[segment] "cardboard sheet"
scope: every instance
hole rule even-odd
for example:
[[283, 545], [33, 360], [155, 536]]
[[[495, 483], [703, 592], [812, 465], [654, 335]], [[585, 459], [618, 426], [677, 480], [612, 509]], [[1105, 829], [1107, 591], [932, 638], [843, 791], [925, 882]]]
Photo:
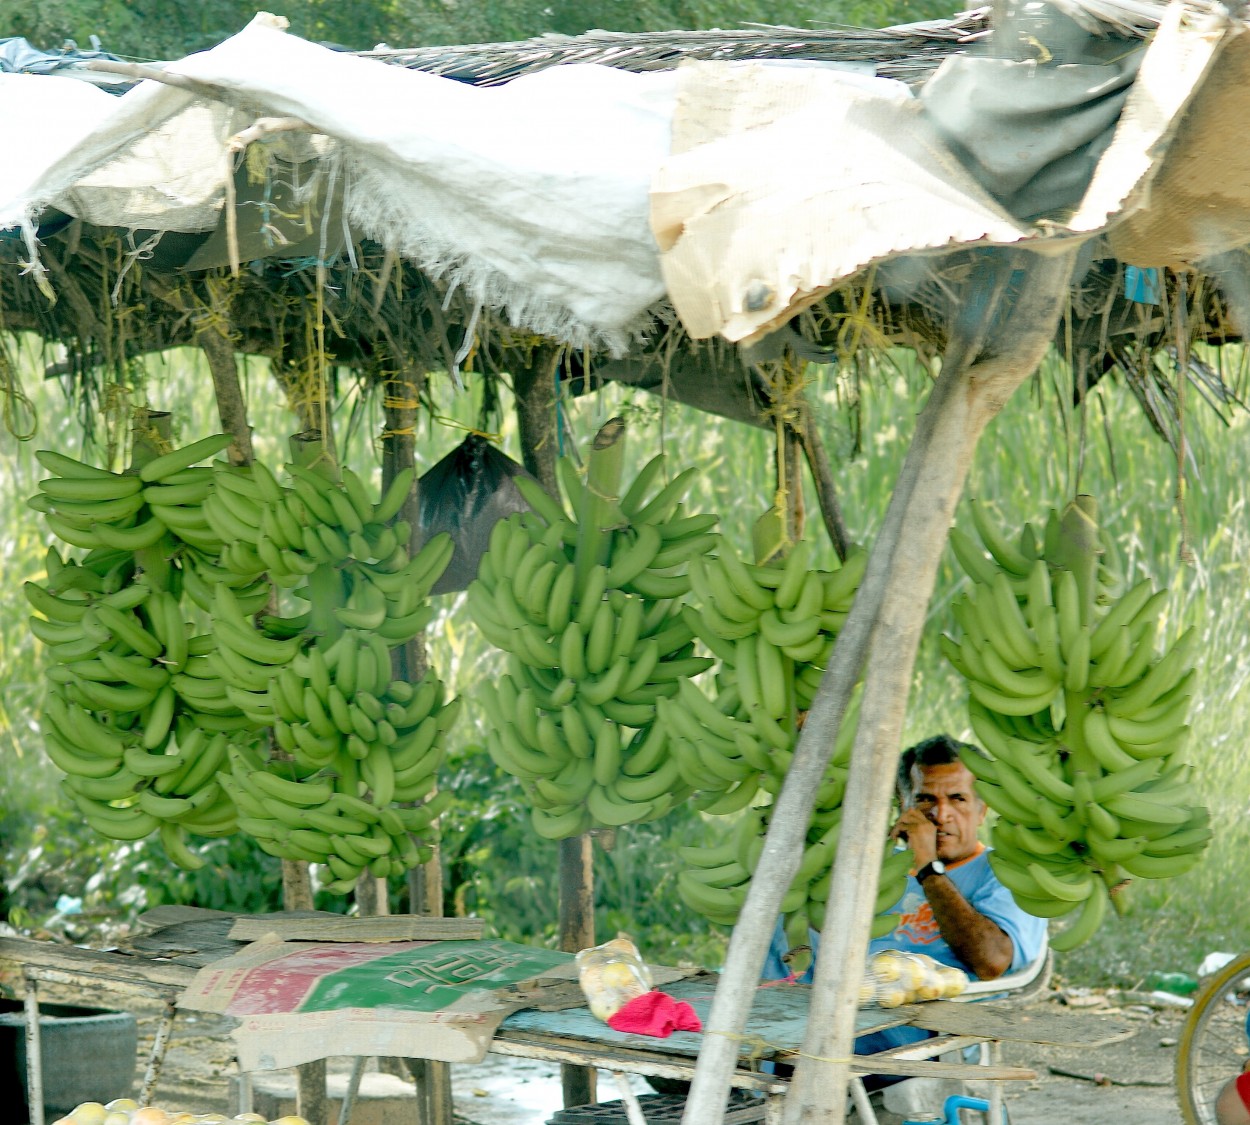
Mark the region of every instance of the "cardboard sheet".
[[500, 1022], [526, 1000], [498, 995], [495, 991], [537, 980], [576, 981], [572, 955], [500, 941], [406, 941], [385, 943], [311, 942], [255, 941], [237, 954], [204, 967], [178, 1001], [179, 1007], [222, 1014], [241, 1020], [234, 1033], [243, 1070], [283, 1069], [334, 1055], [418, 1057], [450, 1062], [481, 1061]]
[[[178, 1007], [232, 1016], [241, 1022], [234, 1032], [241, 1067], [248, 1071], [283, 1069], [330, 1056], [397, 1056], [451, 1062], [481, 1062], [501, 1021], [526, 1007], [550, 1012], [586, 1007], [572, 954], [497, 940], [460, 940], [367, 942], [283, 941], [274, 936], [251, 943], [237, 953], [204, 966], [178, 1000]], [[690, 975], [692, 971], [649, 965], [656, 988]]]

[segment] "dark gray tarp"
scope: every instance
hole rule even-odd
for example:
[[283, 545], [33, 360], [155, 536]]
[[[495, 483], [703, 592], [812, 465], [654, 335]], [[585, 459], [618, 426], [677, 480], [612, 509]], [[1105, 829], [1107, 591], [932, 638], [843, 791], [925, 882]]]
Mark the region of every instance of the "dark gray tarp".
[[1051, 3], [1034, 2], [1010, 5], [984, 48], [948, 59], [920, 92], [927, 114], [945, 142], [982, 186], [1019, 221], [1062, 216], [1080, 202], [1101, 156], [1109, 144], [1146, 48], [1141, 38], [1092, 33]]

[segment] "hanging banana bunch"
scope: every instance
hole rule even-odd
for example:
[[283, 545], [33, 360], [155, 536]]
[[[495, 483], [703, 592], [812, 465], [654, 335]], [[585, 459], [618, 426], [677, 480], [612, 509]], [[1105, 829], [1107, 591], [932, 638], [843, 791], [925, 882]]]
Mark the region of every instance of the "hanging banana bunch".
[[508, 654], [506, 672], [480, 693], [490, 724], [486, 747], [499, 768], [519, 778], [530, 801], [534, 830], [549, 840], [578, 835], [595, 825], [610, 827], [657, 818], [691, 793], [669, 751], [669, 730], [656, 716], [660, 701], [676, 697], [683, 682], [710, 667], [712, 660], [694, 655], [692, 633], [678, 609], [689, 589], [688, 564], [713, 547], [715, 515], [687, 515], [681, 501], [698, 471], [689, 468], [652, 493], [665, 462], [662, 454], [649, 461], [622, 495], [623, 421], [613, 418], [596, 435], [584, 479], [567, 458], [557, 465], [567, 509], [529, 478], [516, 478], [531, 511], [498, 522], [466, 600], [471, 614], [486, 639]]
[[[28, 504], [43, 513], [54, 536], [86, 552], [79, 561], [50, 546], [46, 556], [46, 584], [27, 582], [24, 591], [38, 615], [29, 619], [33, 634], [49, 649], [48, 686], [41, 723], [47, 754], [66, 775], [61, 785], [89, 825], [105, 837], [130, 841], [158, 831], [170, 859], [192, 870], [204, 862], [188, 848], [186, 835], [223, 836], [236, 830], [235, 808], [216, 776], [226, 759], [227, 738], [251, 725], [221, 691], [200, 690], [202, 664], [213, 647], [211, 636], [195, 636], [180, 601], [198, 552], [175, 525], [202, 502], [212, 484], [212, 469], [194, 466], [224, 449], [230, 438], [218, 434], [159, 456], [146, 442], [136, 441], [134, 469], [116, 474], [49, 450], [36, 451], [37, 460], [50, 473]], [[188, 514], [186, 532], [206, 547], [220, 547]]]
[[1199, 804], [1185, 752], [1189, 731], [1186, 721], [1195, 684], [1194, 653], [1198, 632], [1189, 628], [1159, 653], [1168, 597], [1145, 580], [1123, 593], [1121, 576], [1100, 560], [1108, 556], [1092, 498], [1081, 496], [1059, 514], [1052, 512], [1041, 542], [1028, 524], [1015, 545], [1000, 534], [981, 505], [972, 503], [973, 518], [981, 543], [953, 528], [950, 542], [973, 587], [952, 607], [962, 638], [942, 637], [943, 653], [969, 684], [969, 718], [977, 738], [994, 760], [967, 753], [963, 760], [978, 779], [978, 794], [1000, 815], [992, 830], [991, 865], [1024, 910], [1041, 917], [1071, 916], [1073, 922], [1051, 940], [1059, 951], [1075, 947], [1097, 932], [1111, 904], [1122, 911], [1129, 878], [1169, 878], [1193, 868], [1211, 837], [1208, 810]]
[[239, 825], [273, 856], [327, 865], [333, 877], [325, 889], [346, 893], [365, 870], [378, 878], [401, 874], [430, 857], [428, 839], [452, 795], [443, 792], [413, 808], [435, 790], [445, 736], [458, 711], [458, 701], [447, 702], [442, 682], [428, 673], [418, 685], [392, 678], [391, 650], [418, 635], [434, 617], [427, 594], [450, 560], [453, 544], [447, 534], [433, 538], [415, 557], [408, 556], [409, 525], [393, 522], [413, 485], [413, 470], [400, 472], [377, 504], [363, 481], [348, 469], [339, 471], [313, 450], [314, 465], [289, 464], [291, 486], [284, 486], [260, 463], [243, 469], [221, 465], [204, 514], [213, 532], [236, 549], [220, 558], [221, 571], [246, 574], [256, 565], [292, 598], [308, 602], [306, 612], [262, 615], [258, 622], [228, 580], [207, 582], [214, 648], [207, 658], [229, 701], [259, 730], [271, 729], [278, 751], [272, 758], [244, 739], [232, 742], [223, 784], [239, 810]]
[[[806, 945], [808, 925], [818, 929], [823, 925], [841, 825], [843, 799], [863, 688], [858, 684], [848, 704], [825, 778], [818, 790], [800, 864], [780, 907], [792, 945]], [[728, 827], [721, 843], [708, 847], [685, 847], [678, 850], [686, 866], [678, 875], [678, 893], [688, 906], [718, 925], [735, 925], [758, 861], [773, 807], [751, 805]], [[887, 849], [880, 872], [872, 937], [889, 932], [898, 919], [884, 913], [903, 895], [910, 866], [910, 853]], [[763, 773], [763, 788], [776, 795], [784, 777], [770, 768]]]

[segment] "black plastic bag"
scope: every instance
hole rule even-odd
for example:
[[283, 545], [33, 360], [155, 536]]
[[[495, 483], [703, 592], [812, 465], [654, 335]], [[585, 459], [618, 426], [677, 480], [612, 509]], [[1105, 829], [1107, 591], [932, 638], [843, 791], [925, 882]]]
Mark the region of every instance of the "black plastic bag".
[[420, 537], [423, 543], [444, 530], [451, 534], [455, 547], [451, 562], [430, 593], [437, 594], [464, 590], [475, 577], [495, 523], [513, 513], [530, 510], [513, 482], [517, 475], [531, 476], [524, 467], [504, 454], [480, 435], [470, 434], [463, 442], [420, 477], [418, 487]]

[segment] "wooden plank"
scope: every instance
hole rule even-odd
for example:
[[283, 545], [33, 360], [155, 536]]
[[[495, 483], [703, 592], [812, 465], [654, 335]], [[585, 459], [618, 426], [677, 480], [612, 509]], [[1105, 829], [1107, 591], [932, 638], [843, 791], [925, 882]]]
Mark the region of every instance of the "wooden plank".
[[[904, 1077], [930, 1077], [960, 1080], [1015, 1081], [1032, 1081], [1037, 1079], [1038, 1073], [1030, 1068], [997, 1064], [983, 1065], [978, 1063], [948, 1062], [932, 1059], [893, 1056], [888, 1052], [871, 1055], [855, 1055], [851, 1056], [850, 1071], [860, 1074], [874, 1074]], [[776, 1055], [776, 1062], [797, 1065], [800, 1058], [799, 1052]]]
[[21, 938], [0, 936], [0, 960], [73, 974], [109, 978], [120, 982], [152, 986], [167, 986], [183, 990], [195, 977], [195, 968], [120, 953], [99, 951]]
[[1026, 1010], [992, 1002], [961, 1003], [937, 1000], [919, 1004], [902, 1006], [892, 1010], [904, 1015], [906, 1023], [922, 1029], [945, 1033], [973, 1035], [988, 1039], [1017, 1041], [1059, 1046], [1096, 1047], [1130, 1037], [1136, 1029], [1104, 1020], [1092, 1021], [1088, 1015], [1080, 1016], [1034, 1009]]
[[882, 1056], [897, 1059], [932, 1059], [942, 1054], [954, 1051], [962, 1051], [965, 1047], [978, 1045], [986, 1041], [980, 1037], [971, 1036], [938, 1035], [918, 1042], [906, 1044], [886, 1049], [873, 1057]]
[[[501, 1030], [491, 1043], [490, 1051], [497, 1054], [649, 1075], [688, 1080], [693, 1077], [695, 1056], [672, 1056], [652, 1053], [634, 1048], [623, 1049], [550, 1035], [533, 1035], [517, 1032], [508, 1033]], [[736, 1087], [773, 1093], [784, 1092], [788, 1083], [769, 1075], [740, 1070], [735, 1073], [732, 1084]]]
[[484, 924], [481, 919], [409, 915], [380, 915], [350, 918], [340, 915], [323, 915], [294, 918], [240, 916], [229, 930], [229, 938], [238, 941], [254, 941], [275, 933], [283, 941], [380, 942], [415, 940], [481, 940]]

